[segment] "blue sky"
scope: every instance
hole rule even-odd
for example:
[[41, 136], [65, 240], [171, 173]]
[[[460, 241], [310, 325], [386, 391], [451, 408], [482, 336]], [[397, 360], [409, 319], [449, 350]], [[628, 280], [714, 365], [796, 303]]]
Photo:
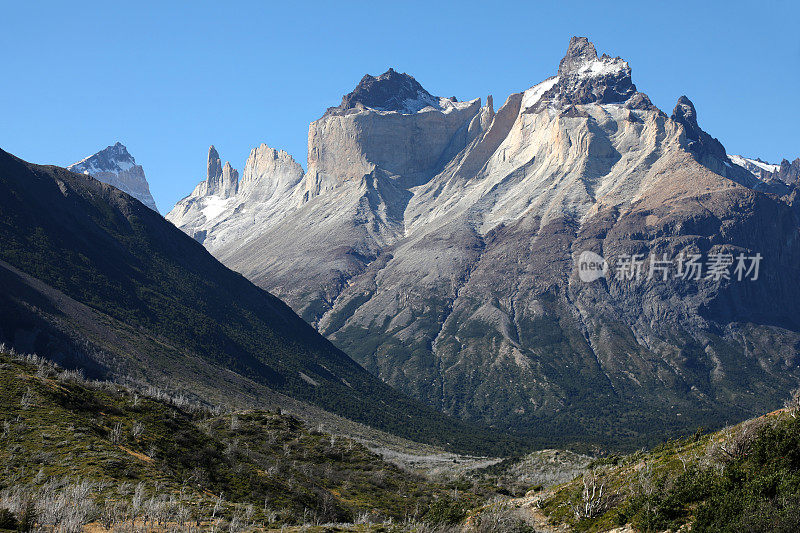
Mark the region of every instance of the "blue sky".
[[631, 65], [635, 84], [668, 114], [681, 94], [687, 94], [697, 106], [701, 127], [721, 140], [729, 151], [770, 160], [800, 157], [800, 3], [787, 1], [731, 2], [350, 2], [153, 2], [13, 2], [2, 0], [0, 43], [5, 77], [0, 83], [0, 148], [33, 162], [67, 165], [120, 140], [144, 167], [159, 209], [165, 213], [204, 177], [207, 149], [211, 143], [240, 171], [250, 150], [262, 142], [289, 151], [305, 168], [307, 126], [354, 87], [365, 73], [378, 75], [390, 67], [413, 74], [432, 94], [469, 99], [493, 94], [497, 108], [510, 93], [523, 90], [554, 74], [571, 35], [587, 35], [601, 53], [624, 57]]

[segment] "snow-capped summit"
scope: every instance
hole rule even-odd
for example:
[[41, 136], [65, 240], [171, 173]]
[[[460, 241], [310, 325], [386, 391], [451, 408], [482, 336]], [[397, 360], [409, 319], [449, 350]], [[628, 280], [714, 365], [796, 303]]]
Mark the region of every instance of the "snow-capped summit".
[[631, 108], [649, 109], [653, 106], [647, 96], [637, 92], [636, 87], [632, 82], [631, 70], [627, 62], [618, 57], [613, 58], [605, 54], [598, 56], [594, 45], [585, 37], [572, 37], [565, 55], [560, 61], [557, 76], [548, 80], [547, 89], [537, 96], [535, 106], [532, 112], [538, 112], [546, 108], [565, 109], [575, 105], [624, 103]]
[[118, 142], [107, 148], [72, 165], [68, 168], [77, 172], [79, 168], [82, 173], [91, 174], [94, 172], [118, 172], [131, 169], [136, 164], [134, 159], [130, 154], [122, 143]]
[[775, 172], [780, 168], [780, 165], [770, 163], [763, 161], [759, 158], [754, 159], [734, 154], [730, 154], [729, 158], [732, 162], [749, 170], [759, 177], [760, 177], [760, 171]]
[[136, 164], [134, 157], [130, 154], [122, 143], [118, 142], [69, 166], [68, 170], [89, 175], [98, 180], [113, 186], [141, 201], [145, 205], [158, 213], [158, 210], [149, 188], [142, 166]]

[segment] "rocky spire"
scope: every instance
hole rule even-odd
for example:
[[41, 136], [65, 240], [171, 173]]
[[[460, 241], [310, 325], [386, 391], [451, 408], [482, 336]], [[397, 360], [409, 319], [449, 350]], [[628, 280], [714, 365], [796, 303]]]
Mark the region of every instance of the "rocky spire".
[[800, 183], [800, 157], [791, 162], [785, 158], [781, 161], [779, 169], [774, 175], [775, 178], [779, 179], [788, 184], [793, 184]]
[[222, 170], [221, 161], [218, 153], [214, 146], [211, 145], [208, 152], [207, 169], [207, 182], [211, 183], [219, 180], [222, 175]]
[[587, 63], [598, 59], [597, 53], [593, 44], [585, 37], [573, 36], [570, 40], [566, 54], [561, 60], [559, 64], [558, 75], [563, 76], [576, 71], [582, 66]]
[[708, 134], [699, 127], [697, 117], [697, 113], [694, 105], [690, 99], [683, 94], [678, 100], [671, 116], [672, 120], [683, 125], [686, 133], [687, 144], [688, 149], [702, 161], [709, 155], [717, 158], [723, 161], [727, 161], [727, 155], [724, 147], [719, 141]]
[[238, 181], [239, 175], [237, 170], [233, 169], [229, 162], [222, 166], [220, 157], [213, 144], [209, 149], [207, 165], [206, 194], [220, 196], [227, 198], [235, 195], [238, 189]]
[[687, 129], [693, 132], [700, 129], [699, 128], [697, 120], [696, 110], [691, 100], [687, 96], [683, 95], [679, 97], [679, 98], [673, 111], [672, 118], [675, 120], [684, 124]]

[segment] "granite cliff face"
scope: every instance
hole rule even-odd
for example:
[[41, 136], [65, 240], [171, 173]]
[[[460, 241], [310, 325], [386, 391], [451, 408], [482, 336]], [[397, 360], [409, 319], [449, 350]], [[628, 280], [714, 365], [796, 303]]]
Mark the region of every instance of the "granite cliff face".
[[135, 159], [128, 152], [125, 146], [118, 142], [95, 154], [69, 166], [68, 169], [74, 172], [90, 175], [101, 182], [109, 184], [136, 198], [152, 210], [159, 212], [149, 189], [149, 185], [146, 179], [142, 166], [136, 164]]
[[[728, 157], [721, 143], [702, 130], [693, 103], [682, 96], [669, 117], [633, 85], [630, 66], [621, 59], [598, 54], [587, 38], [573, 38], [555, 76], [509, 98], [495, 113], [492, 100], [461, 102], [429, 95], [412, 77], [391, 71], [377, 78], [366, 76], [355, 90], [309, 127], [309, 170], [285, 181], [280, 206], [261, 211], [263, 219], [248, 221], [234, 213], [219, 218], [204, 239], [211, 251], [226, 264], [284, 299], [301, 315], [374, 374], [447, 413], [565, 442], [589, 437], [599, 443], [634, 444], [670, 433], [740, 418], [775, 407], [798, 382], [800, 355], [800, 230], [788, 189], [753, 174]], [[693, 256], [762, 255], [760, 277], [754, 281], [702, 275], [697, 279], [678, 276], [679, 260]], [[591, 283], [581, 281], [574, 266], [584, 250], [601, 254], [613, 264], [607, 275]], [[645, 276], [617, 276], [615, 259], [638, 256]], [[647, 277], [652, 257], [673, 259], [669, 277]], [[168, 217], [191, 234], [192, 228], [179, 222], [188, 212], [180, 203]], [[209, 239], [233, 230], [244, 237]]]

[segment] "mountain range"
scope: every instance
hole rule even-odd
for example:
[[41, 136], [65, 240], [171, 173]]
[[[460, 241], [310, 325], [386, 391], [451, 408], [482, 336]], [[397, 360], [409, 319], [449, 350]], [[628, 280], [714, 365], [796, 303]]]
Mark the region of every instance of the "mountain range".
[[0, 341], [17, 350], [37, 353], [70, 368], [81, 368], [89, 377], [135, 383], [161, 388], [209, 406], [292, 408], [299, 401], [400, 436], [466, 450], [520, 445], [520, 441], [457, 421], [391, 389], [331, 344], [278, 299], [220, 264], [199, 244], [135, 198], [88, 175], [71, 172], [63, 168], [30, 164], [0, 150], [0, 276], [4, 289], [0, 294]]
[[[241, 176], [211, 148], [207, 176], [166, 218], [198, 241], [223, 263], [287, 302], [299, 315], [382, 381], [450, 415], [556, 441], [634, 446], [701, 425], [720, 425], [774, 408], [799, 381], [800, 225], [796, 200], [796, 162], [772, 166], [728, 154], [721, 142], [703, 130], [691, 99], [681, 96], [670, 114], [660, 111], [634, 83], [628, 62], [602, 54], [584, 37], [573, 37], [553, 76], [509, 98], [495, 111], [492, 97], [464, 101], [431, 95], [411, 76], [391, 70], [377, 77], [368, 76], [309, 127], [307, 171], [286, 152], [261, 145], [251, 151]], [[714, 275], [707, 260], [728, 257], [759, 258], [760, 272], [740, 281], [729, 264], [723, 275]], [[582, 281], [575, 264], [585, 251], [607, 258], [606, 273], [591, 283]], [[697, 279], [680, 274], [685, 257], [702, 256], [705, 269]], [[628, 276], [617, 266], [624, 257], [641, 257], [640, 274]], [[662, 278], [645, 275], [656, 267], [656, 258], [669, 258], [673, 268]]]

